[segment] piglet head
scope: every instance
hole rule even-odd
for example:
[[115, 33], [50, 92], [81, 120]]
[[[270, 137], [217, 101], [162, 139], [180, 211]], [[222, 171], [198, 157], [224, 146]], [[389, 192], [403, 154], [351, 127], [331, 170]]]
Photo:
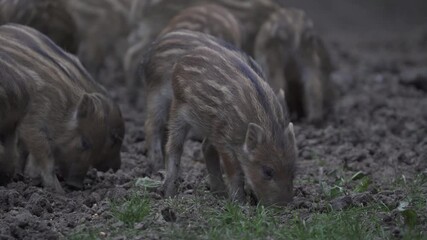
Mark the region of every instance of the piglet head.
[[124, 134], [124, 124], [120, 110], [117, 105], [103, 95], [98, 93], [92, 93], [90, 94], [84, 94], [80, 100], [70, 125], [70, 131], [64, 134], [68, 134], [68, 141], [60, 147], [58, 147], [56, 153], [66, 169], [62, 169], [63, 174], [67, 183], [72, 186], [80, 187], [89, 167], [93, 166], [99, 170], [104, 171], [111, 169], [115, 171], [120, 168], [121, 161], [120, 154], [120, 150]]
[[273, 134], [273, 136], [268, 136], [262, 127], [254, 123], [250, 123], [247, 130], [246, 137], [243, 149], [246, 155], [246, 160], [242, 161], [242, 165], [246, 180], [251, 189], [260, 203], [266, 205], [285, 205], [293, 199], [293, 188], [294, 170], [297, 154], [295, 137], [292, 122], [287, 126], [283, 132]]

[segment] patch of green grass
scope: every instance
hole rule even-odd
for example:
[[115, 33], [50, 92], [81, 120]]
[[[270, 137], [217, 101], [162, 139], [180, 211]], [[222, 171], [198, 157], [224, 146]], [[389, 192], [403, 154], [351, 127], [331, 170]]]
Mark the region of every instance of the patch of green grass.
[[271, 231], [277, 224], [276, 214], [274, 213], [274, 209], [267, 208], [260, 206], [253, 208], [244, 207], [228, 202], [222, 211], [214, 211], [209, 214], [208, 223], [209, 229], [204, 233], [208, 239], [249, 239], [264, 238], [270, 235]]
[[203, 214], [207, 220], [204, 225], [194, 229], [189, 229], [183, 228], [173, 231], [173, 239], [240, 239], [244, 240], [249, 239], [351, 239], [382, 239], [387, 236], [381, 225], [381, 220], [378, 216], [379, 212], [389, 211], [378, 204], [365, 207], [355, 207], [341, 211], [331, 211], [323, 213], [312, 213], [309, 218], [303, 219], [297, 215], [286, 217], [286, 212], [290, 212], [290, 210], [274, 208], [269, 208], [261, 206], [253, 207], [241, 206], [231, 203], [226, 203], [223, 209], [209, 209]]
[[406, 197], [400, 202], [398, 209], [401, 215], [402, 223], [405, 227], [403, 233], [403, 239], [426, 239], [427, 235], [426, 231], [422, 229], [422, 226], [420, 226], [421, 221], [426, 221], [426, 217], [424, 214], [427, 207], [427, 174], [418, 174], [413, 180], [409, 180], [403, 175], [398, 179], [397, 179], [395, 183], [397, 187], [402, 189], [406, 193]]
[[381, 227], [380, 220], [378, 216], [378, 212], [385, 211], [382, 207], [376, 205], [372, 205], [367, 207], [355, 207], [340, 211], [332, 211], [324, 213], [314, 213], [307, 219], [303, 219], [296, 217], [286, 224], [276, 235], [278, 238], [289, 239], [370, 239], [381, 239], [385, 238], [385, 233]]
[[134, 194], [123, 202], [111, 202], [111, 212], [113, 216], [124, 223], [129, 226], [133, 226], [133, 224], [140, 222], [146, 218], [150, 214], [151, 206], [150, 201], [148, 198], [140, 196], [136, 194]]
[[79, 231], [71, 234], [67, 239], [72, 240], [95, 240], [99, 239], [98, 235], [97, 235], [96, 231], [92, 230], [87, 230], [89, 231]]
[[[286, 239], [391, 239], [395, 238], [412, 239], [427, 239], [425, 228], [426, 217], [424, 211], [427, 206], [426, 191], [427, 178], [423, 176], [412, 179], [405, 179], [400, 181], [399, 185], [392, 188], [400, 193], [395, 196], [402, 196], [402, 191], [406, 194], [404, 198], [400, 197], [400, 204], [398, 208], [388, 207], [381, 202], [373, 200], [364, 205], [356, 205], [340, 211], [325, 207], [331, 199], [341, 195], [352, 195], [358, 192], [365, 192], [371, 181], [368, 176], [361, 173], [357, 173], [351, 176], [338, 176], [328, 183], [324, 180], [326, 193], [319, 196], [320, 203], [312, 203], [320, 208], [300, 209], [244, 206], [233, 203], [227, 200], [217, 199], [203, 194], [160, 200], [150, 200], [146, 197], [141, 197], [135, 194], [121, 202], [115, 202], [111, 204], [111, 213], [115, 220], [119, 220], [126, 224], [116, 227], [105, 226], [107, 239], [117, 236], [126, 236], [126, 238], [155, 236], [166, 239]], [[176, 221], [167, 222], [159, 221], [162, 212], [166, 207], [172, 210], [178, 217]], [[100, 239], [99, 230], [92, 233], [81, 233], [72, 235], [69, 239]], [[143, 222], [144, 229], [134, 229], [135, 223]], [[386, 223], [382, 220], [391, 218]]]

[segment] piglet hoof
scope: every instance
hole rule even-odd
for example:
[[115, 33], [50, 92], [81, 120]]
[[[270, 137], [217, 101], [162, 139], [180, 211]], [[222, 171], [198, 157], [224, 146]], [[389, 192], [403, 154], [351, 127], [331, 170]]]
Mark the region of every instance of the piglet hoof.
[[177, 189], [177, 185], [176, 181], [173, 181], [166, 179], [162, 189], [163, 194], [164, 198], [174, 197], [176, 195]]
[[227, 197], [228, 195], [227, 191], [226, 190], [226, 186], [223, 184], [218, 184], [216, 185], [212, 185], [210, 190], [212, 194], [218, 197]]
[[55, 174], [55, 176], [51, 177], [53, 176], [43, 177], [42, 175], [42, 180], [44, 187], [50, 191], [60, 194], [65, 194], [65, 192], [59, 182], [56, 176]]
[[242, 192], [238, 192], [234, 194], [231, 194], [230, 198], [232, 202], [234, 202], [238, 204], [244, 204], [246, 202], [245, 195], [245, 194], [240, 193]]

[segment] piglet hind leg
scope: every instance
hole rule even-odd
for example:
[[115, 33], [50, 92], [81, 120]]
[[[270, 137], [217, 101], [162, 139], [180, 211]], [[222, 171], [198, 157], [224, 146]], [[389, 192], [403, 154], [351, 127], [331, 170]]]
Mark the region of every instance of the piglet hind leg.
[[165, 198], [166, 197], [172, 197], [176, 195], [177, 187], [178, 184], [177, 181], [180, 169], [180, 163], [183, 150], [184, 143], [188, 132], [190, 128], [190, 126], [186, 120], [186, 111], [185, 107], [172, 107], [171, 111], [171, 115], [169, 125], [169, 132], [168, 139], [166, 147], [166, 168], [167, 172], [166, 177], [163, 188]]
[[157, 171], [164, 168], [163, 147], [166, 130], [167, 120], [168, 114], [167, 112], [170, 106], [169, 100], [161, 95], [150, 94], [147, 98], [147, 117], [145, 123], [144, 128], [146, 132], [147, 138], [148, 157], [151, 165], [154, 171]]
[[206, 166], [209, 176], [209, 180], [211, 192], [216, 195], [221, 196], [225, 196], [227, 195], [226, 191], [226, 187], [223, 180], [222, 175], [220, 163], [220, 158], [218, 153], [214, 146], [209, 142], [206, 138], [203, 142], [202, 146], [202, 150], [206, 164]]
[[[320, 127], [322, 124], [324, 112], [323, 106], [324, 100], [323, 86], [319, 78], [312, 77], [304, 83], [303, 103], [304, 102], [305, 113], [308, 122], [315, 125]], [[310, 76], [314, 74], [306, 74]]]

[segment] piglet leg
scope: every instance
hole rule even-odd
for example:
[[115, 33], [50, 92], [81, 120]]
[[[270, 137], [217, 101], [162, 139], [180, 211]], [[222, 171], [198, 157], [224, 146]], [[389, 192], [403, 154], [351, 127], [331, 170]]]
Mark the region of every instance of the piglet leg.
[[190, 127], [186, 120], [186, 111], [185, 107], [177, 107], [179, 108], [172, 107], [170, 120], [169, 127], [169, 133], [168, 140], [166, 148], [166, 166], [167, 172], [166, 177], [163, 188], [165, 197], [171, 197], [176, 195], [177, 187], [177, 181], [180, 168], [180, 163], [183, 150], [183, 146], [188, 132]]
[[240, 166], [238, 161], [233, 159], [232, 156], [234, 156], [230, 153], [225, 152], [221, 152], [220, 154], [224, 165], [226, 175], [227, 175], [229, 183], [229, 196], [231, 200], [236, 202], [243, 203], [245, 202], [244, 181], [244, 175], [243, 171]]
[[41, 131], [35, 128], [30, 125], [25, 125], [21, 129], [25, 136], [22, 137], [26, 143], [30, 154], [27, 166], [26, 167], [26, 171], [32, 178], [37, 177], [37, 175], [40, 175], [42, 182], [43, 186], [50, 190], [60, 193], [64, 193], [64, 192], [57, 178], [55, 171], [55, 162], [50, 146], [49, 142], [46, 138], [45, 134]]
[[145, 129], [147, 138], [148, 158], [152, 166], [154, 171], [157, 171], [164, 168], [163, 147], [166, 129], [168, 114], [168, 110], [170, 107], [170, 99], [160, 94], [156, 95], [152, 93], [147, 96], [147, 115], [144, 128]]
[[209, 140], [205, 139], [202, 145], [202, 149], [207, 169], [209, 175], [209, 179], [211, 191], [213, 193], [220, 196], [226, 196], [226, 187], [223, 180], [222, 175], [219, 155], [217, 151], [209, 141]]

